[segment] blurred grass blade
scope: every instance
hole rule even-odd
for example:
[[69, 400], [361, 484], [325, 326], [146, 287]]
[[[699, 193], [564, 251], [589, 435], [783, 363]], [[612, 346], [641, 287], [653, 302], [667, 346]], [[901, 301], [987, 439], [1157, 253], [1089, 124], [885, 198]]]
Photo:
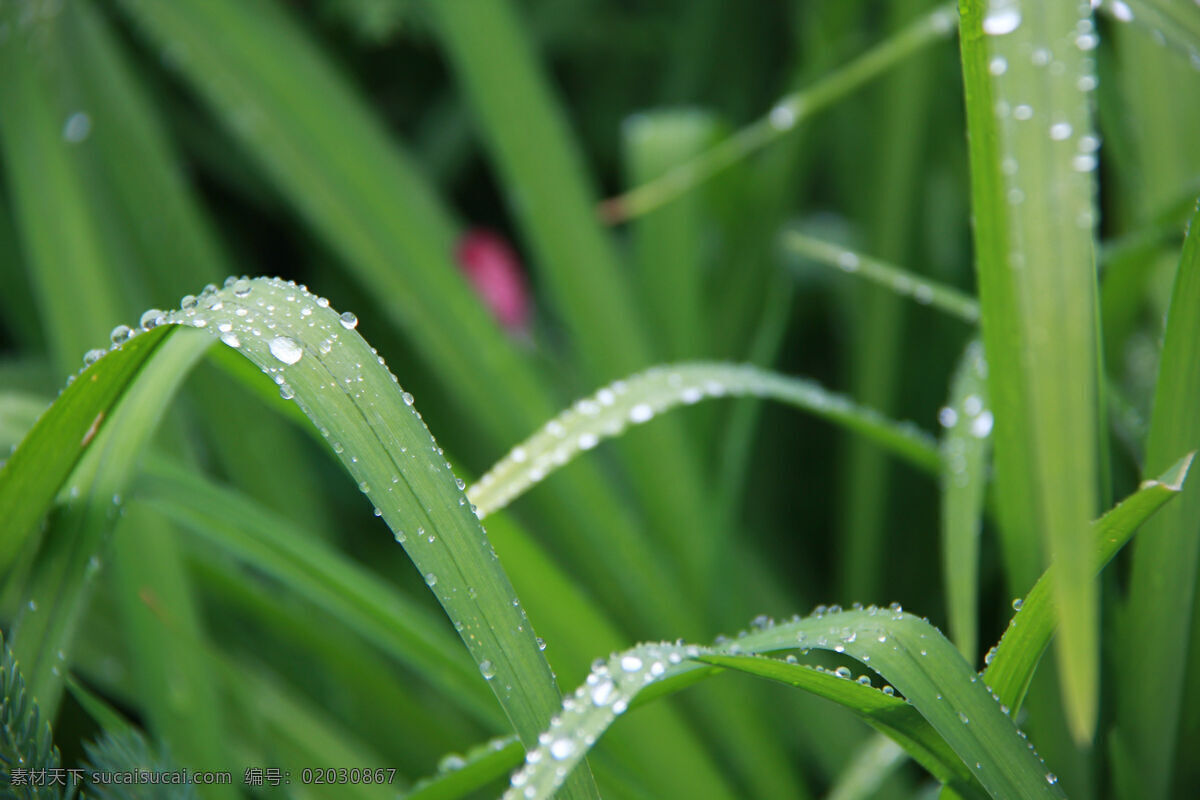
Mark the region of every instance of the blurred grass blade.
[[222, 488], [187, 470], [156, 459], [135, 485], [139, 500], [162, 513], [211, 545], [279, 581], [281, 585], [329, 612], [333, 617], [400, 662], [407, 664], [434, 683], [479, 720], [494, 728], [502, 728], [502, 721], [490, 692], [478, 679], [478, 668], [465, 659], [458, 642], [446, 633], [428, 611], [311, 534], [298, 531], [295, 526], [236, 490]]
[[468, 491], [468, 496], [482, 517], [500, 508], [577, 455], [596, 446], [603, 439], [619, 435], [631, 424], [645, 423], [667, 410], [709, 398], [732, 396], [752, 396], [768, 398], [799, 407], [859, 433], [921, 469], [936, 473], [940, 467], [940, 458], [931, 437], [910, 423], [897, 423], [842, 396], [827, 391], [810, 381], [780, 375], [751, 366], [703, 362], [659, 366], [612, 384], [576, 404], [545, 425], [543, 429], [513, 449]]
[[1098, 4], [1115, 22], [1132, 24], [1151, 36], [1160, 44], [1165, 43], [1184, 54], [1194, 68], [1200, 65], [1200, 10], [1195, 5], [1175, 0], [1098, 0]]
[[[736, 656], [799, 648], [842, 652], [868, 665], [896, 688], [942, 738], [992, 797], [1064, 797], [1055, 776], [1048, 772], [970, 666], [934, 627], [898, 609], [872, 609], [827, 613], [772, 626], [738, 637], [735, 643], [712, 648], [668, 643], [642, 645], [615, 655], [595, 666], [586, 683], [568, 700], [523, 768], [515, 774], [505, 800], [549, 798], [566, 774], [584, 757], [591, 743], [603, 733], [639, 693], [698, 669], [694, 661], [710, 656]], [[816, 682], [806, 675], [805, 688], [815, 688]]]
[[472, 749], [463, 755], [449, 754], [442, 761], [436, 774], [418, 781], [409, 792], [404, 795], [405, 800], [456, 800], [484, 788], [513, 769], [524, 758], [524, 749], [515, 737], [505, 737], [491, 740]]
[[848, 64], [807, 88], [781, 98], [767, 115], [695, 158], [672, 169], [658, 178], [605, 201], [600, 208], [601, 216], [610, 223], [618, 223], [643, 215], [679, 197], [785, 135], [809, 117], [842, 99], [848, 94], [891, 70], [909, 57], [953, 33], [955, 14], [952, 4], [942, 5]]
[[979, 306], [975, 299], [953, 287], [936, 282], [888, 263], [808, 235], [792, 228], [783, 234], [782, 242], [786, 251], [874, 282], [922, 305], [927, 305], [974, 325], [979, 320]]
[[939, 420], [944, 428], [941, 444], [942, 462], [941, 512], [942, 557], [946, 589], [946, 601], [951, 637], [964, 657], [972, 664], [977, 657], [978, 635], [979, 556], [980, 536], [987, 482], [989, 439], [993, 422], [992, 412], [987, 408], [986, 369], [982, 344], [973, 339], [964, 351], [952, 380], [948, 404], [939, 411]]
[[[1200, 559], [1200, 486], [1189, 485], [1178, 502], [1150, 523], [1135, 543], [1128, 596], [1121, 615], [1122, 641], [1129, 643], [1120, 667], [1124, 678], [1118, 690], [1119, 737], [1134, 755], [1134, 768], [1138, 774], [1153, 769], [1154, 781], [1143, 788], [1149, 799], [1168, 795], [1187, 660], [1191, 612], [1197, 584], [1197, 566]], [[1196, 343], [1200, 341], [1200, 205], [1192, 217], [1172, 289], [1158, 371], [1143, 472], [1153, 474], [1172, 458], [1172, 451], [1200, 448], [1200, 360], [1196, 355]], [[1157, 665], [1153, 682], [1137, 678], [1147, 662]]]
[[370, 294], [388, 299], [379, 308], [405, 332], [431, 368], [443, 379], [467, 417], [498, 442], [511, 439], [553, 410], [530, 366], [500, 330], [451, 260], [457, 225], [401, 149], [279, 3], [222, 0], [123, 0], [122, 4], [166, 58], [192, 84], [319, 237], [344, 259], [345, 268]]
[[5, 520], [4, 534], [0, 539], [0, 574], [6, 574], [19, 551], [25, 546], [40, 519], [47, 513], [60, 489], [106, 423], [126, 388], [146, 366], [151, 357], [170, 335], [170, 329], [155, 330], [135, 338], [120, 349], [97, 361], [67, 387], [52, 406], [45, 411], [0, 472], [0, 517]]
[[1088, 4], [1022, 2], [1018, 0], [972, 0], [963, 4], [960, 36], [967, 103], [978, 281], [991, 396], [996, 426], [995, 465], [998, 497], [1010, 582], [1020, 591], [1032, 581], [1035, 546], [1029, 535], [1041, 530], [1045, 554], [1060, 567], [1054, 590], [1062, 628], [1058, 640], [1060, 678], [1072, 734], [1081, 743], [1094, 735], [1098, 700], [1098, 594], [1088, 557], [1088, 522], [1097, 507], [1098, 403], [1096, 288], [1093, 247], [1096, 150], [1098, 143], [1089, 114], [1089, 96], [1095, 82], [1091, 51], [1097, 40]]
[[[1016, 712], [1023, 702], [1030, 681], [1057, 624], [1052, 585], [1057, 578], [1058, 570], [1056, 565], [1049, 568], [1025, 597], [1013, 605], [1018, 609], [998, 645], [988, 656], [983, 678], [1002, 703]], [[1145, 481], [1139, 490], [1092, 523], [1090, 535], [1093, 541], [1088, 565], [1098, 573], [1133, 536], [1141, 525], [1181, 492], [1194, 456], [1194, 451], [1178, 461], [1156, 479]]]
[[[560, 698], [552, 675], [511, 586], [453, 474], [412, 404], [370, 346], [353, 330], [358, 320], [348, 312], [338, 316], [325, 301], [290, 283], [263, 278], [233, 281], [224, 289], [204, 293], [194, 306], [167, 315], [168, 322], [201, 328], [235, 348], [275, 379], [284, 398], [295, 398], [386, 521], [450, 617], [523, 742], [530, 748]], [[595, 796], [595, 786], [587, 772], [567, 786], [569, 796]]]
[[[670, 361], [699, 357], [712, 351], [707, 344], [708, 328], [702, 324], [704, 309], [702, 294], [706, 279], [703, 269], [704, 219], [701, 198], [694, 195], [639, 219], [632, 232], [638, 294], [653, 334], [656, 359]], [[655, 178], [707, 148], [717, 138], [718, 126], [713, 113], [694, 109], [670, 109], [638, 113], [626, 119], [622, 127], [625, 170], [633, 185]]]
[[865, 745], [842, 772], [828, 794], [825, 800], [867, 800], [877, 796], [880, 790], [898, 768], [905, 762], [905, 751], [891, 739], [884, 736], [877, 736]]

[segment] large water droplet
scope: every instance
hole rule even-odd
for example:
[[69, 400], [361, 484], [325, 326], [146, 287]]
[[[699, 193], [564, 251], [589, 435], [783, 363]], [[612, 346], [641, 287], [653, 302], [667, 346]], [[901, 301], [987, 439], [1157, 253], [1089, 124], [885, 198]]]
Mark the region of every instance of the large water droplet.
[[552, 742], [549, 749], [552, 758], [560, 761], [569, 758], [575, 751], [576, 747], [574, 742], [566, 737], [556, 739]]
[[165, 319], [164, 313], [158, 309], [149, 309], [143, 313], [139, 321], [140, 327], [144, 330], [149, 330], [162, 324]]
[[1011, 33], [1017, 29], [1021, 22], [1021, 14], [1019, 9], [1011, 6], [1006, 6], [989, 11], [982, 23], [983, 32], [989, 35], [1003, 35]]
[[271, 353], [275, 358], [284, 363], [290, 365], [297, 363], [303, 355], [303, 350], [301, 346], [291, 338], [284, 336], [273, 338], [269, 343], [269, 348]]
[[643, 665], [642, 659], [635, 655], [626, 655], [621, 660], [620, 664], [622, 669], [626, 672], [635, 672], [641, 669]]
[[111, 341], [115, 345], [122, 345], [130, 339], [133, 333], [130, 327], [122, 324], [113, 328], [110, 334]]
[[358, 322], [356, 315], [348, 311], [342, 313], [339, 318], [340, 322], [345, 329], [353, 329], [357, 326]]
[[495, 670], [491, 661], [485, 659], [484, 661], [480, 662], [479, 667], [481, 673], [486, 680], [492, 680], [495, 676]]
[[251, 285], [249, 281], [243, 278], [244, 279], [237, 279], [232, 286], [234, 294], [239, 297], [246, 297], [251, 291]]

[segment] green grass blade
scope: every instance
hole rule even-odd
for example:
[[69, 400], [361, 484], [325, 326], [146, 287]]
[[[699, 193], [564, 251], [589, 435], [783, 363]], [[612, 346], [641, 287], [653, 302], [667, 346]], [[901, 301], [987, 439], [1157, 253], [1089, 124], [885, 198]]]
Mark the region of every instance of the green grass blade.
[[1077, 741], [1090, 741], [1096, 726], [1098, 674], [1098, 595], [1089, 559], [1087, 524], [1098, 503], [1096, 284], [1093, 251], [1096, 138], [1088, 110], [1094, 65], [1087, 50], [1095, 43], [1094, 23], [1088, 6], [975, 0], [964, 5], [960, 33], [968, 113], [978, 279], [991, 394], [996, 423], [996, 481], [1009, 557], [1010, 579], [1017, 588], [1028, 584], [1030, 570], [1015, 561], [1037, 552], [1026, 532], [1040, 531], [1047, 556], [1061, 566], [1055, 590], [1062, 628], [1058, 643], [1060, 677], [1072, 732]]
[[404, 795], [405, 800], [450, 800], [470, 796], [471, 792], [482, 789], [514, 768], [524, 756], [524, 749], [514, 736], [490, 740], [461, 755], [448, 754], [439, 765], [438, 773], [416, 783], [410, 792]]
[[[240, 280], [216, 292], [205, 293], [195, 306], [168, 315], [167, 322], [201, 328], [235, 348], [275, 379], [285, 397], [293, 398], [318, 427], [405, 549], [457, 628], [523, 742], [531, 747], [559, 697], [554, 679], [511, 586], [453, 474], [409, 400], [369, 345], [353, 329], [358, 322], [350, 313], [336, 314], [326, 302], [291, 284], [271, 279]], [[567, 788], [571, 796], [592, 796], [596, 790], [587, 773]]]
[[905, 751], [890, 738], [879, 736], [866, 745], [840, 775], [827, 796], [826, 800], [867, 800], [877, 796], [884, 784], [905, 760]]
[[502, 717], [485, 685], [478, 681], [478, 668], [464, 657], [458, 642], [423, 607], [415, 604], [372, 573], [356, 564], [312, 534], [307, 534], [240, 492], [220, 487], [191, 472], [157, 459], [140, 477], [135, 488], [139, 499], [221, 551], [278, 580], [280, 584], [325, 610], [346, 627], [357, 632], [389, 655], [420, 672], [488, 727], [502, 728]]
[[1099, 7], [1118, 23], [1131, 23], [1140, 29], [1143, 35], [1150, 34], [1159, 45], [1165, 43], [1179, 51], [1194, 64], [1200, 63], [1200, 13], [1194, 5], [1166, 0], [1100, 0]]
[[[1037, 664], [1057, 625], [1052, 586], [1057, 577], [1057, 567], [1051, 566], [1022, 600], [1014, 604], [1018, 609], [1001, 640], [987, 660], [984, 679], [1004, 704], [1016, 711], [1021, 705]], [[1097, 520], [1091, 526], [1092, 550], [1088, 565], [1098, 573], [1133, 536], [1141, 526], [1165, 504], [1180, 493], [1195, 453], [1183, 457], [1156, 479], [1144, 482], [1141, 488]]]
[[601, 215], [610, 222], [615, 223], [638, 217], [676, 199], [790, 132], [799, 124], [869, 82], [885, 74], [910, 57], [953, 33], [955, 13], [952, 6], [948, 4], [939, 7], [843, 67], [807, 88], [781, 98], [767, 115], [695, 158], [670, 170], [659, 178], [605, 201], [601, 208]]
[[926, 278], [889, 263], [814, 237], [792, 228], [782, 235], [782, 244], [787, 252], [871, 281], [891, 290], [898, 295], [909, 298], [920, 304], [929, 306], [971, 324], [979, 320], [979, 306], [975, 299], [955, 288]]
[[570, 698], [523, 769], [515, 773], [505, 799], [550, 797], [565, 774], [581, 759], [589, 747], [643, 689], [687, 674], [698, 667], [691, 661], [706, 656], [733, 656], [799, 648], [841, 652], [862, 662], [889, 681], [910, 702], [993, 797], [1063, 797], [1055, 776], [1048, 772], [970, 666], [934, 627], [898, 609], [872, 609], [827, 613], [772, 626], [738, 637], [733, 643], [712, 648], [667, 643], [642, 645], [614, 656], [594, 668], [586, 683]]
[[[704, 313], [702, 292], [705, 282], [703, 270], [704, 218], [699, 197], [686, 197], [671, 206], [641, 217], [633, 227], [632, 234], [638, 292], [654, 335], [656, 359], [672, 361], [702, 356], [712, 350], [707, 344], [707, 329], [702, 323]], [[716, 138], [718, 129], [714, 115], [700, 110], [655, 110], [634, 115], [626, 120], [622, 129], [627, 174], [634, 185], [653, 179], [707, 148]]]
[[552, 410], [529, 364], [504, 335], [451, 261], [457, 226], [407, 157], [292, 18], [275, 2], [126, 0], [123, 5], [153, 43], [180, 58], [171, 60], [309, 225], [343, 260], [348, 273], [373, 295], [388, 299], [379, 309], [400, 327], [434, 371], [443, 379], [468, 416], [498, 442], [511, 441]]
[[866, 409], [807, 380], [787, 377], [751, 366], [701, 362], [692, 362], [658, 367], [614, 383], [569, 408], [504, 457], [468, 491], [468, 496], [482, 516], [502, 507], [558, 467], [607, 438], [621, 434], [629, 425], [643, 423], [670, 409], [709, 398], [732, 396], [758, 396], [791, 404], [847, 427], [879, 444], [915, 466], [934, 473], [940, 468], [940, 458], [930, 437], [910, 423], [895, 423], [870, 409]]
[[0, 573], [7, 573], [17, 554], [25, 545], [39, 520], [46, 514], [63, 484], [92, 444], [126, 389], [170, 335], [171, 330], [164, 328], [136, 337], [121, 348], [96, 361], [64, 390], [57, 401], [42, 415], [0, 472], [0, 517], [6, 520], [4, 534], [0, 539]]
[[951, 383], [949, 400], [938, 416], [944, 428], [941, 446], [943, 463], [941, 501], [942, 558], [946, 589], [946, 602], [952, 639], [968, 662], [975, 660], [978, 646], [979, 542], [986, 493], [989, 441], [993, 420], [991, 411], [987, 409], [986, 370], [982, 344], [976, 339], [967, 345]]
[[964, 763], [912, 705], [901, 698], [880, 690], [867, 683], [850, 680], [833, 671], [761, 656], [731, 655], [701, 655], [696, 660], [719, 667], [736, 670], [803, 689], [845, 707], [869, 725], [901, 745], [903, 750], [924, 767], [938, 780], [953, 787], [965, 796], [981, 796], [983, 792]]
[[[1128, 658], [1122, 664], [1125, 681], [1119, 689], [1120, 737], [1134, 754], [1136, 772], [1154, 771], [1154, 782], [1144, 787], [1147, 798], [1164, 797], [1169, 791], [1168, 777], [1172, 768], [1188, 650], [1191, 610], [1196, 591], [1197, 564], [1200, 557], [1200, 488], [1188, 485], [1179, 501], [1149, 524], [1135, 543], [1128, 597], [1122, 612], [1122, 641], [1128, 643]], [[1200, 362], [1194, 349], [1200, 338], [1200, 210], [1193, 215], [1171, 294], [1147, 443], [1144, 471], [1152, 475], [1169, 461], [1171, 451], [1200, 448], [1200, 419], [1195, 411], [1200, 400]], [[1138, 666], [1154, 663], [1157, 671], [1154, 681], [1137, 680]]]
[[[190, 365], [211, 345], [204, 337], [185, 335], [168, 338], [157, 337], [159, 357], [143, 367], [131, 389], [125, 392], [68, 480], [70, 484], [62, 510], [55, 515], [30, 579], [25, 610], [15, 624], [15, 646], [30, 676], [30, 685], [46, 710], [57, 709], [75, 634], [87, 605], [94, 579], [100, 571], [102, 547], [118, 523], [122, 496], [141, 452]], [[221, 764], [219, 727], [209, 701], [204, 709], [193, 709], [188, 728], [174, 745], [185, 764], [216, 768]], [[202, 675], [197, 683], [180, 680], [196, 692], [190, 699], [203, 703], [206, 683]], [[93, 375], [120, 375], [97, 370], [98, 363], [75, 383], [90, 382]], [[118, 549], [115, 557], [119, 563], [129, 552]], [[63, 432], [53, 428], [46, 438], [55, 438]], [[187, 628], [188, 619], [177, 619], [181, 628]], [[36, 425], [30, 440], [40, 433]], [[76, 441], [68, 445], [78, 450]]]

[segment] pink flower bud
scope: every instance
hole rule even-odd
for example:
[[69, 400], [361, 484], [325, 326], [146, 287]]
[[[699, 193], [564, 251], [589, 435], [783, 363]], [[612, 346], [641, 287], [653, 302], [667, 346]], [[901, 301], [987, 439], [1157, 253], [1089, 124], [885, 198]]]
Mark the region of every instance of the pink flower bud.
[[472, 229], [462, 235], [456, 245], [455, 252], [456, 261], [468, 278], [476, 291], [501, 324], [511, 333], [527, 334], [531, 310], [529, 292], [520, 260], [512, 248], [502, 236], [484, 229]]

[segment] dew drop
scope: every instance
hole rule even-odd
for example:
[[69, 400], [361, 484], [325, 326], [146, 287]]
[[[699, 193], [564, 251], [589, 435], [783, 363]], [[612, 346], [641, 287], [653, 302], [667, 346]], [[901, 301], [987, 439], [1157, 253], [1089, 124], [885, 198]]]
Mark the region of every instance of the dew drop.
[[65, 122], [62, 131], [63, 139], [72, 144], [79, 144], [89, 137], [92, 126], [90, 117], [86, 112], [79, 111], [70, 115]]
[[243, 278], [237, 280], [232, 284], [233, 293], [239, 297], [244, 297], [251, 293], [251, 285], [249, 281]]
[[1044, 776], [1048, 784], [1053, 785], [1057, 784], [1058, 780], [1057, 776], [1052, 773], [1048, 773]]
[[940, 409], [938, 413], [938, 421], [942, 426], [947, 428], [952, 427], [956, 424], [958, 416], [956, 410], [951, 407], [947, 406]]
[[113, 328], [110, 334], [110, 338], [113, 344], [118, 346], [123, 344], [129, 340], [133, 334], [132, 330], [129, 326], [121, 324]]
[[626, 655], [621, 660], [620, 664], [622, 669], [626, 672], [635, 672], [641, 669], [643, 665], [642, 659], [635, 655]]
[[412, 394], [406, 391], [402, 393], [402, 397], [403, 401], [406, 405], [411, 406], [414, 404], [414, 398]]
[[552, 758], [559, 761], [569, 758], [575, 751], [576, 747], [574, 741], [564, 737], [553, 741], [549, 749]]
[[834, 674], [841, 678], [848, 679], [851, 677], [851, 672], [849, 668], [845, 666], [840, 666], [835, 669]]
[[1002, 56], [995, 56], [989, 63], [989, 71], [992, 75], [997, 76], [1004, 74], [1006, 72], [1008, 64], [1006, 59]]
[[105, 353], [103, 350], [97, 349], [91, 349], [85, 353], [83, 359], [85, 366], [90, 366], [100, 359]]
[[629, 413], [629, 419], [635, 423], [643, 423], [648, 421], [652, 418], [654, 413], [652, 408], [649, 404], [641, 403], [632, 407]]
[[1023, 605], [1023, 598], [1017, 597], [1012, 602], [1012, 608], [1017, 611], [1020, 611]]
[[589, 450], [595, 447], [598, 443], [598, 437], [593, 433], [584, 433], [579, 436], [578, 441], [578, 445], [581, 450]]
[[163, 312], [158, 309], [149, 309], [143, 313], [139, 321], [140, 327], [144, 330], [149, 330], [162, 324], [165, 320], [165, 316]]
[[220, 338], [222, 342], [231, 347], [236, 348], [240, 348], [241, 343], [238, 337], [233, 332], [223, 334]]
[[1021, 22], [1021, 15], [1019, 9], [1012, 7], [1004, 7], [990, 11], [983, 21], [982, 26], [984, 33], [991, 35], [1003, 35], [1011, 33], [1017, 29]]
[[342, 313], [339, 318], [341, 325], [347, 329], [353, 329], [357, 326], [358, 322], [356, 315], [348, 311]]
[[593, 688], [591, 693], [591, 697], [593, 704], [599, 707], [607, 705], [614, 699], [615, 691], [615, 684], [610, 680], [605, 680]]
[[486, 659], [479, 663], [480, 672], [486, 680], [492, 680], [495, 676], [495, 670], [491, 661]]
[[786, 131], [791, 129], [796, 124], [797, 116], [795, 111], [789, 103], [779, 103], [770, 111], [769, 118], [769, 122], [772, 127], [779, 131]]
[[302, 347], [289, 337], [283, 336], [272, 339], [269, 343], [269, 348], [271, 353], [275, 358], [284, 363], [290, 365], [297, 363], [303, 355], [303, 351]]
[[425, 574], [425, 581], [428, 586], [432, 587], [436, 585], [438, 580], [436, 574], [431, 572]]
[[1062, 141], [1067, 139], [1072, 133], [1072, 126], [1066, 122], [1058, 122], [1051, 126], [1049, 133], [1051, 138], [1056, 141]]
[[964, 725], [969, 723], [969, 719], [964, 712], [958, 712], [958, 716], [960, 720]]
[[977, 438], [986, 438], [990, 433], [994, 424], [994, 417], [991, 411], [985, 409], [971, 422], [971, 434]]
[[280, 384], [279, 392], [282, 399], [287, 400], [292, 400], [295, 396], [295, 391], [286, 383]]

